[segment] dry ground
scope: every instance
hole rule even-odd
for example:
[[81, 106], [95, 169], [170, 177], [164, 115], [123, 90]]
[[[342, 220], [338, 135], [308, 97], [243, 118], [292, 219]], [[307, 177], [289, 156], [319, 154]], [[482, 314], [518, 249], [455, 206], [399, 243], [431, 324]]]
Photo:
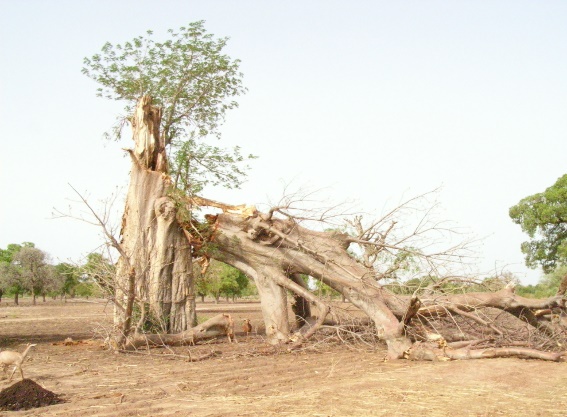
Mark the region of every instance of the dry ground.
[[[3, 300], [0, 307], [0, 347], [21, 350], [27, 342], [38, 343], [24, 367], [25, 376], [63, 397], [67, 403], [26, 411], [4, 412], [9, 416], [261, 416], [567, 416], [567, 364], [513, 359], [499, 359], [455, 362], [425, 363], [403, 361], [383, 363], [383, 348], [373, 352], [326, 346], [295, 353], [270, 354], [260, 335], [238, 337], [240, 343], [231, 345], [222, 340], [194, 347], [154, 350], [152, 357], [145, 354], [113, 354], [100, 348], [100, 339], [93, 330], [110, 322], [111, 308], [100, 302], [49, 302], [30, 307], [27, 300], [19, 308]], [[249, 316], [255, 325], [260, 324], [259, 307], [257, 303], [221, 304], [198, 304], [202, 316], [213, 316], [217, 311], [229, 312], [238, 320]], [[221, 352], [219, 356], [200, 362], [190, 362], [180, 357], [166, 356], [172, 352], [183, 356], [204, 354], [212, 350]], [[59, 343], [69, 337], [87, 342], [69, 346]], [[10, 385], [7, 379], [1, 379], [0, 390]]]

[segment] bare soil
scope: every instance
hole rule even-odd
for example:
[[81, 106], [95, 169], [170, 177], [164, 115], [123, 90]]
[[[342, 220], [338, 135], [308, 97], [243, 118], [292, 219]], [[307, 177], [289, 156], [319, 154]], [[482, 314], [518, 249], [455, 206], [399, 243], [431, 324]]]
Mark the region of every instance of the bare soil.
[[[383, 362], [385, 349], [353, 349], [338, 345], [320, 344], [296, 353], [275, 352], [265, 344], [261, 333], [259, 303], [198, 303], [200, 317], [210, 317], [220, 312], [231, 313], [240, 326], [243, 318], [251, 318], [255, 331], [248, 337], [237, 331], [238, 344], [229, 344], [225, 338], [196, 346], [154, 350], [150, 353], [114, 354], [101, 348], [103, 334], [102, 327], [111, 324], [112, 308], [99, 300], [68, 302], [50, 301], [33, 306], [26, 300], [18, 307], [4, 299], [0, 306], [0, 348], [23, 351], [26, 343], [36, 343], [23, 367], [25, 376], [63, 399], [64, 403], [21, 411], [6, 411], [1, 415], [12, 416], [274, 416], [562, 416], [567, 415], [567, 364], [515, 359], [497, 359], [443, 362]], [[9, 387], [21, 380], [18, 374], [10, 383], [5, 376], [0, 382], [0, 390]], [[188, 360], [212, 351], [218, 352], [213, 358], [198, 362]]]

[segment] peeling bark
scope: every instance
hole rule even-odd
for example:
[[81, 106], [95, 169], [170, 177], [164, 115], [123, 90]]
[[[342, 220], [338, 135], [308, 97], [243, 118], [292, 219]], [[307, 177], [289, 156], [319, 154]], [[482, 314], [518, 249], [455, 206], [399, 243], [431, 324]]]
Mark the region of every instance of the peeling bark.
[[[174, 202], [168, 195], [170, 180], [167, 174], [167, 167], [164, 143], [159, 134], [159, 126], [161, 115], [160, 109], [151, 105], [151, 99], [145, 95], [139, 102], [132, 120], [134, 149], [129, 151], [132, 161], [132, 166], [125, 210], [122, 221], [121, 240], [120, 244], [124, 252], [118, 263], [116, 279], [116, 299], [126, 305], [128, 296], [133, 296], [139, 301], [149, 303], [149, 314], [159, 321], [166, 332], [181, 332], [191, 326], [194, 314], [189, 296], [192, 288], [191, 249], [182, 229], [176, 219], [176, 208]], [[117, 308], [115, 312], [115, 322], [124, 322], [131, 319], [131, 312]], [[132, 270], [135, 276], [134, 294], [129, 290], [128, 277]]]
[[287, 277], [302, 274], [308, 275], [320, 280], [343, 294], [373, 320], [381, 337], [388, 343], [390, 359], [401, 358], [411, 343], [402, 333], [403, 326], [384, 302], [384, 290], [373, 281], [371, 272], [349, 256], [346, 250], [348, 243], [346, 235], [335, 233], [318, 232], [305, 229], [291, 221], [276, 219], [264, 220], [270, 216], [249, 210], [242, 214], [228, 212], [235, 208], [248, 206], [224, 206], [220, 203], [200, 198], [199, 204], [223, 208], [230, 207], [225, 212], [209, 219], [213, 233], [211, 239], [216, 246], [209, 256], [234, 266], [253, 278], [258, 286], [268, 338], [274, 343], [289, 339], [290, 328], [287, 311], [286, 289], [320, 306], [319, 319], [323, 320], [328, 308], [309, 292]]

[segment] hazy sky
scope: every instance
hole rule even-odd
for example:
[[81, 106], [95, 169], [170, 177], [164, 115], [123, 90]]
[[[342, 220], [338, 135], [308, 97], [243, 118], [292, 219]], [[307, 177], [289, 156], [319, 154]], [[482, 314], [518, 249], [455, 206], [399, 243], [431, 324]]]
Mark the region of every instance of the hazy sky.
[[53, 256], [54, 261], [77, 260], [102, 242], [98, 228], [70, 219], [51, 219], [53, 209], [82, 211], [68, 183], [97, 203], [128, 183], [129, 162], [120, 149], [131, 145], [128, 139], [119, 144], [105, 141], [101, 136], [111, 126], [122, 105], [95, 97], [96, 83], [81, 74], [82, 58], [96, 54], [105, 42], [122, 43], [153, 29], [157, 38], [192, 21], [205, 20], [208, 32], [231, 38], [226, 53], [240, 59], [248, 94], [239, 99], [240, 108], [229, 113], [222, 133], [225, 146], [240, 145], [245, 153], [256, 153], [249, 180], [240, 191], [211, 190], [206, 196], [234, 204], [277, 201], [285, 184], [323, 188], [337, 200], [356, 199], [367, 209], [383, 210], [405, 197], [442, 187], [439, 197], [444, 217], [485, 240], [480, 253], [479, 272], [494, 273], [505, 267], [527, 282], [536, 282], [540, 273], [525, 268], [519, 246], [526, 237], [508, 217], [508, 209], [524, 197], [542, 191], [567, 171], [567, 2], [561, 1], [272, 1], [60, 1], [0, 0], [0, 126], [2, 150], [0, 169], [0, 247], [29, 240]]

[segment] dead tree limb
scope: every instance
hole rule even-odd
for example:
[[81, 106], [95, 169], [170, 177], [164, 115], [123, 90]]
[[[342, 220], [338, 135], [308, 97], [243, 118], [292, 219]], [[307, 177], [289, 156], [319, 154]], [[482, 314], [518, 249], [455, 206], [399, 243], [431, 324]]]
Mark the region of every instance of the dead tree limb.
[[234, 340], [234, 323], [232, 317], [228, 314], [219, 314], [199, 325], [185, 331], [175, 334], [138, 334], [128, 339], [126, 346], [130, 349], [137, 349], [145, 347], [185, 345], [189, 344], [193, 345], [203, 340], [224, 336], [231, 342]]

